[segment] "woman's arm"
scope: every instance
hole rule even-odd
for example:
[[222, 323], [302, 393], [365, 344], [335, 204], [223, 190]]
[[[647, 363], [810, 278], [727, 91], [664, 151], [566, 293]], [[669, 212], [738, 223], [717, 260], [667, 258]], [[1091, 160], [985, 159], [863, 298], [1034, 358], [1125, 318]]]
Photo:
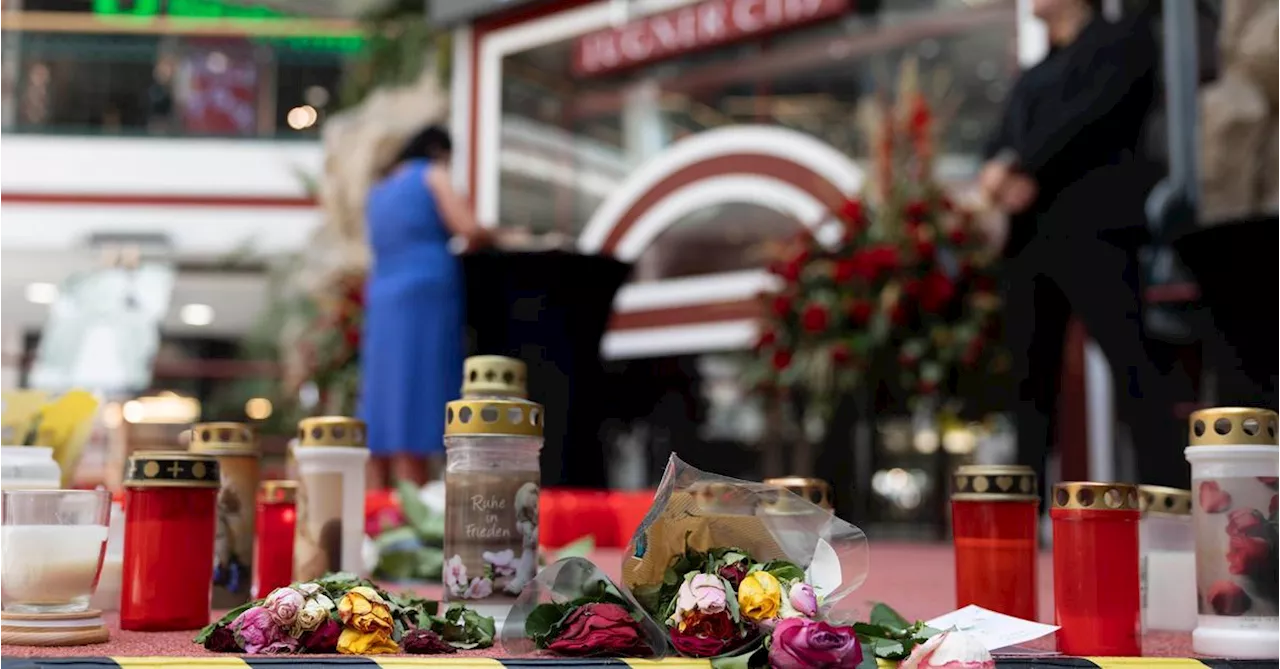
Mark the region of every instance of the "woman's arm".
[[444, 223], [453, 234], [463, 237], [472, 243], [487, 238], [487, 231], [479, 225], [466, 202], [453, 190], [449, 169], [441, 167], [435, 167], [426, 171], [425, 183], [434, 196]]

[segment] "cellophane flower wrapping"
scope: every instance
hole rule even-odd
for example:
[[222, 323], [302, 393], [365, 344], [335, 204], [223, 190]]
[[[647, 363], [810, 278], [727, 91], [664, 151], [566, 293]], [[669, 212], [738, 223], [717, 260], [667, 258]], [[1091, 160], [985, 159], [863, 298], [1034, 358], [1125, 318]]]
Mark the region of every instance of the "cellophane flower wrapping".
[[806, 570], [805, 581], [813, 586], [819, 602], [818, 618], [837, 624], [851, 624], [856, 620], [855, 601], [849, 596], [864, 582], [869, 571], [869, 548], [863, 531], [829, 511], [781, 487], [751, 482], [701, 471], [672, 454], [650, 510], [632, 538], [623, 557], [622, 582], [633, 595], [638, 587], [662, 583], [669, 564], [686, 550], [707, 551], [717, 548], [732, 547], [747, 551], [755, 561], [787, 560]]
[[624, 607], [638, 628], [640, 644], [630, 649], [619, 652], [601, 647], [599, 655], [661, 658], [669, 652], [665, 632], [646, 612], [628, 591], [618, 585], [593, 563], [581, 557], [570, 557], [559, 560], [542, 569], [534, 579], [523, 588], [506, 619], [499, 640], [504, 652], [511, 655], [526, 655], [541, 652], [537, 640], [551, 625], [562, 622], [574, 609], [589, 603], [612, 603]]

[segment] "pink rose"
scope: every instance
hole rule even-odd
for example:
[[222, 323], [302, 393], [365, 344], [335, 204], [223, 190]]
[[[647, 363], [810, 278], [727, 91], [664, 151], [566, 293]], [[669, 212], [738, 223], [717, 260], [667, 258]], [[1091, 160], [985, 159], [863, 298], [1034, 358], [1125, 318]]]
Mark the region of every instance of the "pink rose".
[[280, 653], [294, 652], [297, 648], [298, 640], [290, 636], [276, 621], [266, 606], [257, 606], [246, 610], [237, 617], [230, 626], [235, 636], [236, 643], [248, 654]]
[[672, 617], [672, 622], [678, 622], [684, 618], [685, 614], [696, 611], [708, 614], [718, 613], [726, 609], [726, 595], [723, 582], [718, 575], [699, 573], [684, 581], [678, 590], [676, 609]]
[[862, 660], [862, 651], [852, 627], [835, 627], [825, 622], [801, 618], [789, 618], [779, 622], [774, 630], [769, 656], [770, 666], [774, 669], [843, 669], [857, 666]]
[[899, 669], [994, 669], [995, 663], [989, 651], [972, 635], [957, 631], [949, 631], [936, 635], [914, 649], [908, 658], [901, 663]]
[[1269, 569], [1274, 572], [1275, 568], [1274, 561], [1270, 559], [1270, 549], [1265, 539], [1248, 536], [1231, 536], [1227, 556], [1230, 573], [1234, 575], [1244, 575], [1257, 574]]
[[789, 594], [789, 601], [792, 607], [798, 612], [811, 618], [817, 614], [818, 606], [816, 595], [811, 585], [803, 582], [797, 582], [790, 587]]
[[1241, 616], [1252, 606], [1251, 598], [1240, 586], [1227, 578], [1216, 582], [1210, 587], [1207, 598], [1213, 610], [1217, 615], [1230, 616]]
[[292, 626], [297, 620], [300, 612], [305, 604], [305, 598], [301, 593], [289, 587], [280, 587], [272, 591], [264, 601], [262, 605], [272, 616], [278, 625], [287, 628]]
[[1215, 514], [1224, 512], [1231, 508], [1232, 498], [1228, 492], [1222, 490], [1216, 481], [1202, 481], [1199, 486], [1199, 505], [1207, 513]]

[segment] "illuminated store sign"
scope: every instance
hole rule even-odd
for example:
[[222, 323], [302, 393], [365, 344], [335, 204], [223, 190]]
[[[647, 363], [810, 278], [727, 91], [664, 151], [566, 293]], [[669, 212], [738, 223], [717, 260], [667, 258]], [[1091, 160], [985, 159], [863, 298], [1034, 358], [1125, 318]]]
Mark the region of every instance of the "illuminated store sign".
[[753, 38], [801, 26], [848, 11], [852, 0], [710, 0], [702, 3], [643, 18], [623, 26], [586, 35], [575, 41], [573, 64], [578, 75], [598, 75], [695, 51]]

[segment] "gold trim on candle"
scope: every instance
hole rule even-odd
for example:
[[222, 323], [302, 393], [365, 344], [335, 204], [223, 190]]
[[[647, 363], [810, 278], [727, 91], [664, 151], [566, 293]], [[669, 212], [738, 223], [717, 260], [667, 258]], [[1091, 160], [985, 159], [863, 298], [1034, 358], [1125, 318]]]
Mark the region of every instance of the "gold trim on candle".
[[1190, 435], [1189, 446], [1246, 445], [1277, 446], [1277, 412], [1260, 408], [1219, 407], [1194, 411], [1189, 418]]
[[256, 457], [260, 456], [253, 429], [247, 424], [232, 422], [195, 423], [190, 429], [190, 451], [214, 455], [240, 455]]
[[1140, 511], [1139, 495], [1137, 485], [1124, 483], [1088, 482], [1066, 482], [1054, 485], [1052, 499], [1053, 508], [1060, 509], [1111, 511]]
[[1192, 514], [1192, 501], [1191, 492], [1187, 490], [1161, 486], [1145, 485], [1138, 486], [1140, 507], [1144, 514], [1186, 516]]
[[298, 482], [290, 480], [265, 480], [260, 483], [258, 495], [259, 501], [270, 503], [296, 503], [298, 488]]
[[1032, 468], [1022, 465], [965, 465], [957, 468], [952, 477], [952, 500], [961, 501], [1039, 501], [1036, 474]]
[[542, 437], [543, 433], [544, 410], [541, 405], [533, 402], [486, 399], [459, 399], [446, 404], [445, 435], [481, 435]]
[[139, 451], [129, 457], [124, 487], [177, 487], [220, 488], [220, 472], [217, 459], [213, 455], [180, 451]]
[[360, 419], [343, 416], [319, 416], [300, 420], [298, 426], [297, 447], [311, 447], [316, 446], [366, 448], [366, 424]]
[[461, 392], [463, 398], [472, 399], [479, 395], [486, 395], [527, 398], [527, 368], [525, 363], [518, 359], [495, 355], [480, 355], [466, 358], [464, 362], [464, 376]]

